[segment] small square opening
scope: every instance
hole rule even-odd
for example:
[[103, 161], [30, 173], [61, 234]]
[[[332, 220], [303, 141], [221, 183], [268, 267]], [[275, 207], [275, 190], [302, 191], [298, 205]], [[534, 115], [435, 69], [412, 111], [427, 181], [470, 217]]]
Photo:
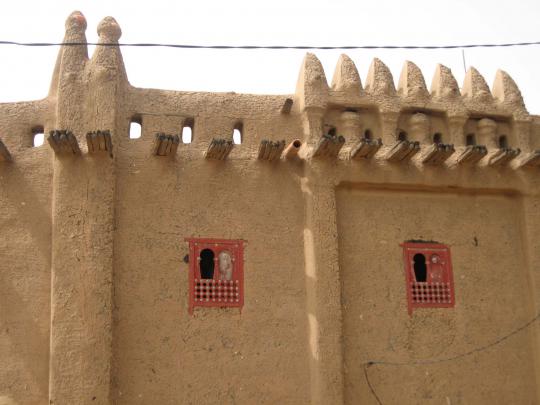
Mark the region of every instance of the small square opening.
[[36, 126], [31, 129], [32, 136], [32, 146], [34, 147], [38, 147], [42, 145], [43, 145], [45, 139], [43, 126]]
[[129, 129], [129, 138], [132, 139], [139, 139], [142, 135], [142, 120], [140, 116], [135, 116], [131, 119]]

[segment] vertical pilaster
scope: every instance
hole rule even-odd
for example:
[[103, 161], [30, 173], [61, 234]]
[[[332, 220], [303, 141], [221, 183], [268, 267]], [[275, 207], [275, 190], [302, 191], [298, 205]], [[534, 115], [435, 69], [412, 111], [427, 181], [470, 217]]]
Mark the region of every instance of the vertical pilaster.
[[516, 119], [513, 123], [514, 140], [519, 148], [527, 152], [532, 151], [531, 143], [531, 125], [532, 123], [530, 119]]
[[342, 325], [341, 290], [339, 267], [335, 190], [333, 185], [327, 183], [319, 184], [316, 179], [308, 174], [303, 180], [302, 185], [305, 201], [305, 218], [304, 241], [307, 312], [309, 329], [308, 333], [309, 341], [312, 404], [343, 404]]
[[449, 133], [450, 137], [449, 142], [457, 146], [465, 146], [466, 143], [465, 139], [464, 128], [466, 122], [468, 118], [465, 116], [453, 115], [448, 117], [448, 123]]
[[363, 134], [362, 135], [363, 124], [360, 116], [357, 112], [346, 111], [341, 114], [341, 127], [340, 129], [347, 142], [354, 143], [361, 139]]
[[399, 112], [395, 111], [380, 111], [381, 135], [384, 145], [391, 145], [395, 143], [397, 139], [397, 128], [399, 116]]
[[324, 118], [325, 110], [321, 108], [315, 107], [309, 107], [311, 108], [306, 108], [302, 114], [302, 119], [304, 135], [304, 142], [310, 145], [316, 144], [324, 133]]
[[[114, 207], [115, 184], [114, 159], [105, 151], [77, 157], [55, 156], [53, 190], [53, 221], [51, 311], [51, 338], [49, 400], [50, 404], [107, 404], [111, 403], [112, 335], [112, 294]], [[72, 130], [76, 134], [82, 147], [85, 133], [92, 130], [110, 130], [113, 135], [117, 126], [117, 109], [121, 85], [125, 75], [118, 48], [113, 46], [98, 46], [91, 61], [84, 60], [82, 68], [77, 71], [66, 68], [64, 51], [57, 78], [58, 82], [57, 94], [58, 100], [56, 128]], [[100, 42], [113, 42], [118, 40], [120, 31], [114, 20], [107, 19], [99, 25]], [[85, 21], [80, 14], [74, 17], [78, 21]]]

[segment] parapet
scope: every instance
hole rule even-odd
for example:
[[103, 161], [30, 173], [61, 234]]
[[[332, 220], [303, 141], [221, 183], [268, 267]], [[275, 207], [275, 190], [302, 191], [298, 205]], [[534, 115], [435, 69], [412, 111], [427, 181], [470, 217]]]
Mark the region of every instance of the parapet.
[[[437, 65], [429, 90], [420, 68], [412, 62], [405, 60], [396, 89], [390, 69], [379, 59], [372, 60], [364, 86], [354, 62], [346, 55], [339, 56], [330, 86], [321, 63], [313, 53], [307, 53], [302, 63], [295, 93], [280, 96], [174, 91], [136, 88], [130, 85], [118, 43], [122, 32], [119, 25], [111, 16], [103, 19], [97, 28], [100, 44], [89, 59], [86, 43], [86, 20], [78, 10], [67, 17], [64, 43], [75, 42], [82, 45], [64, 46], [60, 49], [48, 97], [44, 100], [17, 105], [10, 103], [0, 105], [0, 111], [17, 110], [17, 114], [4, 114], [0, 121], [0, 138], [2, 142], [2, 162], [16, 164], [17, 156], [25, 152], [32, 127], [41, 126], [46, 134], [55, 131], [48, 141], [57, 156], [86, 154], [104, 150], [113, 160], [116, 153], [129, 153], [129, 148], [114, 146], [129, 143], [128, 129], [131, 122], [141, 122], [150, 155], [170, 157], [174, 159], [206, 159], [207, 163], [240, 159], [277, 162], [301, 162], [348, 161], [365, 162], [373, 160], [396, 167], [398, 163], [442, 167], [462, 165], [525, 167], [536, 167], [540, 148], [535, 120], [527, 111], [519, 88], [506, 72], [499, 70], [490, 89], [482, 75], [472, 66], [468, 71], [461, 89], [448, 66]], [[181, 132], [187, 126], [193, 134], [193, 142], [181, 142]], [[241, 131], [241, 144], [233, 140], [233, 131]], [[18, 120], [17, 131], [11, 131], [13, 120]], [[293, 142], [297, 146], [285, 148]]]

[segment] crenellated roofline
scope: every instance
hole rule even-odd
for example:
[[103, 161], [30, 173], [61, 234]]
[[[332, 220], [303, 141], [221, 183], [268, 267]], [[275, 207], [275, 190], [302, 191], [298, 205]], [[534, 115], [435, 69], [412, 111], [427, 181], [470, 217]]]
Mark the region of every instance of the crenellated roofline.
[[[540, 163], [539, 153], [535, 148], [540, 147], [533, 131], [533, 118], [527, 111], [520, 91], [513, 79], [504, 71], [498, 71], [491, 89], [475, 67], [468, 69], [461, 89], [448, 66], [437, 65], [429, 90], [420, 68], [410, 61], [405, 61], [396, 88], [389, 68], [377, 57], [372, 61], [364, 84], [353, 61], [346, 55], [340, 55], [330, 86], [321, 63], [313, 53], [307, 53], [302, 63], [295, 92], [291, 95], [276, 96], [139, 89], [130, 86], [118, 41], [122, 35], [120, 27], [113, 17], [106, 17], [98, 25], [99, 44], [89, 59], [85, 32], [88, 24], [80, 11], [74, 11], [66, 20], [64, 42], [78, 45], [65, 45], [60, 48], [47, 99], [34, 102], [0, 104], [0, 112], [17, 111], [19, 115], [7, 114], [3, 122], [17, 119], [28, 128], [44, 127], [55, 152], [73, 149], [83, 154], [103, 150], [114, 156], [113, 148], [126, 134], [117, 132], [127, 121], [146, 116], [151, 120], [174, 116], [178, 130], [183, 125], [197, 126], [199, 118], [229, 123], [224, 126], [231, 132], [246, 120], [251, 120], [251, 133], [257, 133], [257, 127], [271, 128], [274, 120], [298, 129], [297, 133], [285, 137], [278, 133], [245, 135], [244, 154], [231, 153], [235, 146], [229, 133], [211, 133], [211, 125], [205, 125], [206, 133], [198, 137], [197, 142], [204, 141], [201, 157], [222, 160], [237, 156], [275, 161], [294, 150], [297, 159], [379, 160], [394, 163], [413, 162], [424, 165], [439, 165], [478, 164], [492, 166], [530, 167]], [[180, 151], [178, 134], [168, 128], [155, 132], [155, 155], [175, 157]], [[2, 159], [7, 162], [29, 143], [15, 139], [17, 134], [5, 133], [0, 129]], [[104, 139], [102, 147], [95, 147], [92, 133]], [[69, 133], [69, 145], [63, 146], [64, 138], [59, 134]], [[286, 148], [292, 141], [297, 148]]]

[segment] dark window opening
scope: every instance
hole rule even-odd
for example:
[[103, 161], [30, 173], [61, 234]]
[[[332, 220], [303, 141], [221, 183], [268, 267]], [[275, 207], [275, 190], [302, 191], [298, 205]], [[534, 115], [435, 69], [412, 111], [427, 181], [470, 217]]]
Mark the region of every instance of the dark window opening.
[[42, 126], [35, 126], [37, 127], [33, 127], [31, 131], [32, 135], [32, 145], [35, 147], [41, 146], [44, 142], [44, 127]]
[[404, 131], [399, 131], [397, 139], [399, 141], [406, 141], [407, 139], [407, 133]]
[[505, 135], [501, 135], [498, 140], [499, 148], [503, 149], [508, 148], [508, 141], [506, 136]]
[[200, 253], [200, 261], [199, 265], [200, 269], [200, 274], [202, 279], [213, 279], [214, 273], [214, 252], [210, 249], [203, 249]]
[[372, 140], [373, 138], [372, 131], [370, 129], [366, 129], [368, 130], [365, 130], [364, 135], [364, 139], [368, 140]]
[[442, 134], [440, 133], [435, 133], [433, 136], [433, 142], [434, 144], [438, 144], [442, 143]]
[[426, 282], [427, 278], [427, 272], [426, 259], [424, 255], [419, 253], [418, 253], [414, 255], [413, 260], [414, 262], [413, 267], [415, 275], [416, 281], [419, 282]]
[[233, 143], [236, 144], [241, 144], [243, 139], [243, 125], [240, 121], [240, 123], [235, 124], [233, 131]]
[[328, 135], [333, 136], [331, 137], [335, 136], [337, 131], [335, 127], [331, 127], [328, 132]]
[[193, 141], [193, 137], [194, 121], [191, 117], [184, 122], [182, 130], [182, 136], [181, 134], [182, 141], [184, 144], [188, 144], [192, 142]]
[[476, 143], [475, 134], [471, 134], [473, 133], [466, 135], [466, 146], [472, 146], [476, 145]]

